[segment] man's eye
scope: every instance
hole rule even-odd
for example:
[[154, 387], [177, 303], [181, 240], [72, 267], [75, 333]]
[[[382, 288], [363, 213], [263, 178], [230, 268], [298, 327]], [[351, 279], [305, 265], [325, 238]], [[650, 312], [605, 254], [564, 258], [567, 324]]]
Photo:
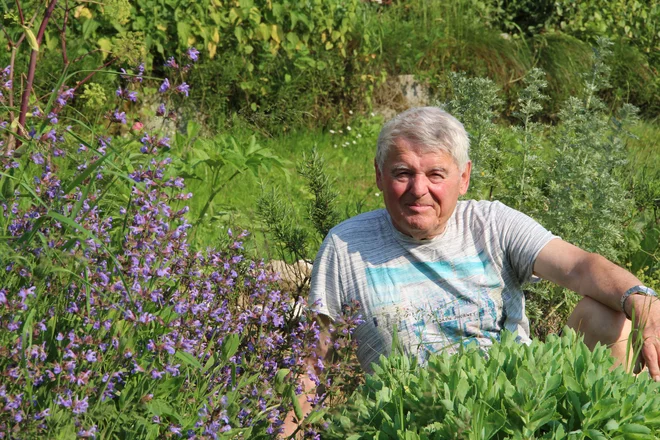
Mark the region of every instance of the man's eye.
[[442, 174], [438, 173], [433, 173], [435, 174], [431, 174], [430, 179], [434, 181], [440, 181], [444, 179], [446, 177]]

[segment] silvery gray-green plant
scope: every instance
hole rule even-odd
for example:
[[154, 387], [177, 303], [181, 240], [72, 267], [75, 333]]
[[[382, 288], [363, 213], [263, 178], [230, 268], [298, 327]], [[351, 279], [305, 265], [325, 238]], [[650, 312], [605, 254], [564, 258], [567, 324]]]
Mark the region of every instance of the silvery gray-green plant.
[[517, 201], [516, 205], [518, 209], [525, 208], [527, 213], [531, 214], [530, 210], [537, 209], [543, 202], [544, 197], [541, 193], [541, 188], [537, 184], [543, 168], [542, 160], [539, 155], [542, 145], [544, 125], [535, 120], [543, 109], [542, 102], [548, 99], [547, 95], [543, 94], [543, 90], [548, 87], [544, 72], [540, 69], [534, 68], [528, 74], [524, 80], [525, 87], [520, 92], [517, 101], [518, 107], [513, 114], [522, 124], [516, 127], [516, 131], [520, 134], [518, 141], [519, 146], [522, 151], [522, 163], [518, 180], [513, 175], [513, 180], [518, 182]]
[[498, 97], [499, 89], [494, 82], [487, 78], [470, 78], [464, 73], [456, 73], [452, 72], [449, 76], [453, 97], [444, 105], [445, 109], [463, 123], [468, 133], [470, 140], [470, 155], [473, 165], [472, 193], [481, 198], [492, 198], [498, 170], [503, 166], [501, 144], [497, 142], [498, 136], [498, 127], [493, 121], [496, 116], [496, 109], [504, 102]]
[[555, 145], [556, 151], [548, 176], [546, 192], [549, 206], [548, 215], [543, 218], [545, 225], [558, 235], [589, 251], [596, 252], [615, 260], [627, 251], [624, 236], [625, 222], [629, 219], [632, 203], [620, 176], [621, 166], [626, 164], [623, 137], [626, 133], [622, 128], [625, 124], [621, 117], [629, 118], [635, 114], [628, 105], [613, 126], [612, 120], [605, 112], [604, 105], [595, 93], [607, 85], [608, 69], [605, 62], [610, 53], [608, 41], [600, 39], [594, 51], [594, 66], [586, 76], [583, 96], [570, 98], [559, 113], [561, 123], [555, 131], [552, 140]]

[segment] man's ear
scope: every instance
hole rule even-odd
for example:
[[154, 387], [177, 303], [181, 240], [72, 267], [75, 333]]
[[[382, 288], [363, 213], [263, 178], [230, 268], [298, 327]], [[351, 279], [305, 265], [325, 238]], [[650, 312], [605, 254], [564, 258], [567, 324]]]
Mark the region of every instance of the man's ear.
[[382, 174], [377, 162], [375, 158], [374, 161], [374, 165], [376, 177], [376, 181], [378, 189], [383, 192], [382, 178]]
[[461, 174], [460, 191], [460, 195], [464, 195], [468, 191], [469, 187], [471, 172], [471, 161], [468, 161], [466, 164], [464, 169]]

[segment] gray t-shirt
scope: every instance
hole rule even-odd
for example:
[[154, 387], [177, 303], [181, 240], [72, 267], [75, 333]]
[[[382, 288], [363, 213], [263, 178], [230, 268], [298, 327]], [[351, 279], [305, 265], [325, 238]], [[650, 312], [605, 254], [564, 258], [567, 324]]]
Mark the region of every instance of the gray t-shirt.
[[361, 313], [365, 322], [354, 331], [359, 345], [357, 355], [363, 368], [369, 372], [371, 363], [376, 362], [381, 354], [388, 355], [391, 349], [394, 327], [404, 352], [416, 355], [423, 362], [429, 353], [444, 350], [455, 351], [459, 344], [475, 342], [484, 348], [490, 346], [493, 339], [498, 340], [501, 329], [517, 331], [520, 342], [530, 343], [529, 327], [521, 285], [532, 278], [533, 265], [540, 250], [555, 236], [529, 217], [498, 202], [460, 200], [443, 234], [429, 240], [417, 240], [403, 234], [394, 228], [388, 213], [383, 209], [361, 214], [344, 222], [332, 229], [324, 241], [314, 263], [309, 301], [318, 312], [334, 319], [341, 314], [342, 306], [356, 300], [361, 304]]

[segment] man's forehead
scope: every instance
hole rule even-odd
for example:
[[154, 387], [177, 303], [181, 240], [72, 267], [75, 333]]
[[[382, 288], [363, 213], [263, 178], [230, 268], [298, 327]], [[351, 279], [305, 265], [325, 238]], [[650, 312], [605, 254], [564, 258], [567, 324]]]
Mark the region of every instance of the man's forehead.
[[428, 147], [423, 145], [406, 142], [407, 143], [396, 143], [389, 151], [386, 158], [386, 162], [390, 167], [401, 164], [406, 164], [410, 162], [416, 162], [423, 159], [426, 162], [435, 162], [437, 166], [446, 167], [449, 162], [454, 162], [453, 158], [448, 152], [438, 148]]

